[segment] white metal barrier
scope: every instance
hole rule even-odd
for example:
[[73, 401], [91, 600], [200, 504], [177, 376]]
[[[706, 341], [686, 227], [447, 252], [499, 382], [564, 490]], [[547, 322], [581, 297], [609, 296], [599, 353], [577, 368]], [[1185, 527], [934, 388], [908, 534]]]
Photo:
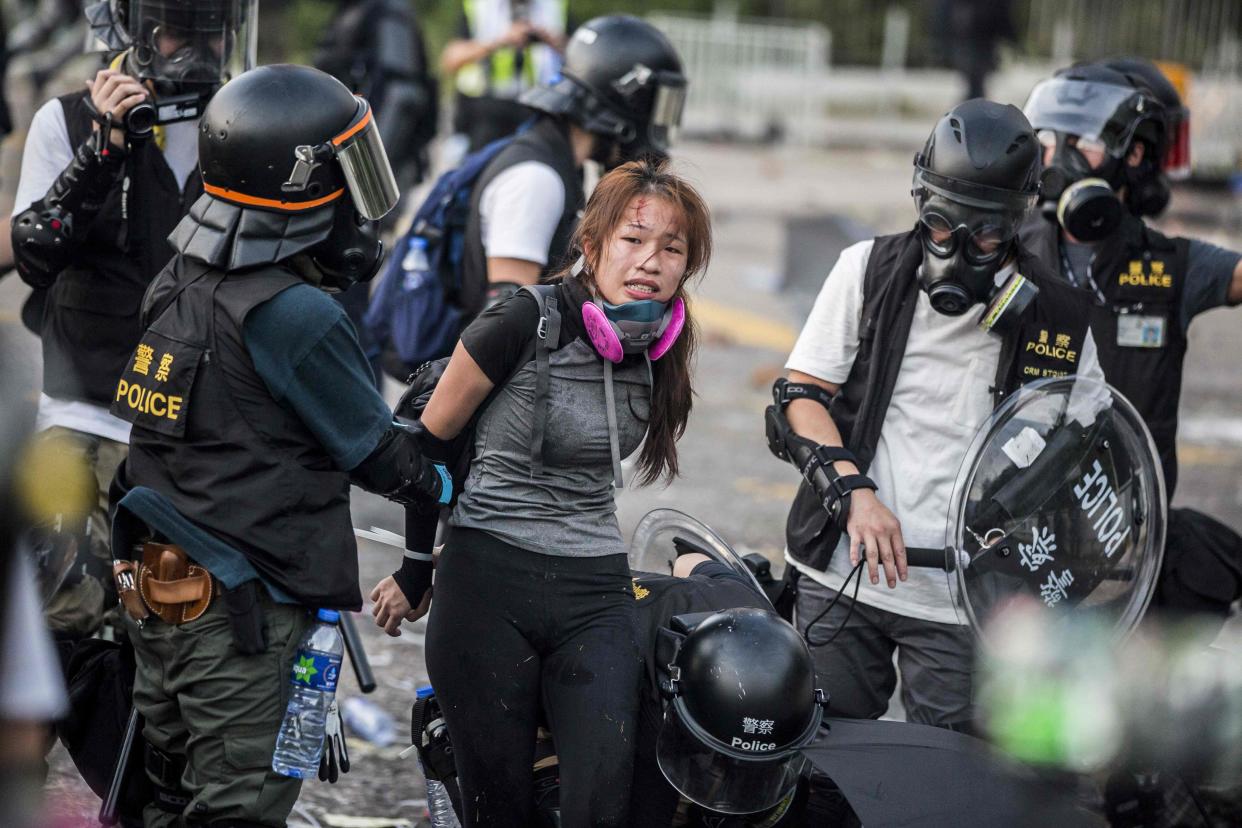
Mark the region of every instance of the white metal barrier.
[[791, 143], [810, 144], [821, 142], [826, 119], [825, 93], [828, 80], [831, 39], [828, 29], [819, 24], [741, 20], [734, 17], [656, 14], [647, 18], [675, 44], [690, 79], [684, 129], [694, 135], [717, 135], [753, 140], [780, 136]]

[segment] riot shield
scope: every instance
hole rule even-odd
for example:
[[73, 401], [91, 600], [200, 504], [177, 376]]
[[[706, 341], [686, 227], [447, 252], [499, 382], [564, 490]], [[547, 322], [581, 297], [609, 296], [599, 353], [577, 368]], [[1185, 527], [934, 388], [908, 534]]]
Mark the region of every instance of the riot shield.
[[959, 617], [986, 638], [987, 623], [995, 613], [1016, 602], [1028, 602], [1044, 608], [1053, 623], [1068, 616], [1090, 617], [1110, 627], [1120, 639], [1137, 625], [1151, 597], [1160, 568], [1166, 523], [1166, 504], [1162, 472], [1151, 436], [1132, 404], [1107, 384], [1092, 379], [1067, 377], [1040, 380], [1023, 387], [1002, 404], [979, 431], [957, 475], [946, 531], [946, 564], [950, 588]]
[[688, 552], [700, 552], [728, 566], [753, 584], [758, 593], [764, 595], [764, 591], [741, 557], [707, 525], [678, 510], [663, 508], [650, 511], [641, 519], [634, 531], [630, 545], [629, 562], [632, 571], [671, 575], [677, 556]]

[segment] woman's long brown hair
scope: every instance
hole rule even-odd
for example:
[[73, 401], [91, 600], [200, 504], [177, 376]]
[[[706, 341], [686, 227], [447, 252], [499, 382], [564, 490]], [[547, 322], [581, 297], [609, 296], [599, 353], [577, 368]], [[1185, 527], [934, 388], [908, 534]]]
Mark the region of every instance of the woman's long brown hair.
[[[685, 272], [674, 296], [686, 300], [685, 286], [689, 279], [704, 272], [710, 258], [712, 245], [710, 213], [701, 196], [690, 184], [673, 173], [667, 161], [640, 160], [627, 163], [611, 171], [598, 182], [574, 235], [574, 249], [581, 254], [589, 247], [592, 251], [579, 278], [593, 295], [599, 295], [594, 276], [602, 252], [625, 220], [627, 208], [636, 197], [647, 196], [666, 200], [679, 213], [679, 227], [687, 243]], [[658, 360], [652, 362], [654, 384], [647, 433], [639, 461], [640, 483], [646, 486], [660, 479], [670, 480], [679, 473], [676, 443], [684, 432], [693, 402], [691, 375], [698, 336], [688, 301], [685, 327], [673, 346]]]

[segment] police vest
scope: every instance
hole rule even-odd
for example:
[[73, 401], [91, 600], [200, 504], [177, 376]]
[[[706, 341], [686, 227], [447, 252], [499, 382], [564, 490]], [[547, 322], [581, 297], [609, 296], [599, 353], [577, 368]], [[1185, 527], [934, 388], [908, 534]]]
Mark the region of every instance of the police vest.
[[460, 304], [468, 321], [483, 308], [487, 290], [487, 254], [482, 244], [480, 206], [483, 194], [489, 184], [504, 171], [522, 162], [537, 161], [550, 166], [561, 178], [565, 195], [563, 210], [549, 245], [547, 261], [541, 275], [546, 276], [559, 270], [565, 265], [571, 239], [585, 200], [580, 171], [575, 164], [565, 125], [556, 119], [546, 116], [538, 119], [532, 127], [515, 139], [492, 160], [476, 180], [471, 196], [470, 216], [465, 233], [462, 268]]
[[[148, 141], [132, 148], [126, 162], [124, 179], [110, 194], [80, 243], [72, 263], [59, 275], [48, 293], [41, 325], [44, 392], [55, 398], [84, 400], [101, 405], [109, 404], [118, 379], [143, 330], [138, 319], [143, 296], [151, 280], [175, 254], [166, 238], [202, 191], [199, 175], [191, 174], [183, 192], [155, 142]], [[61, 97], [70, 144], [76, 148], [92, 134], [92, 121], [86, 110], [87, 91]]]
[[[859, 469], [865, 474], [873, 459], [904, 355], [920, 289], [916, 276], [924, 255], [917, 231], [876, 238], [864, 277], [864, 291], [858, 351], [849, 375], [831, 404], [831, 413], [847, 447], [857, 456]], [[1003, 338], [992, 391], [995, 405], [1027, 381], [1076, 374], [1088, 329], [1088, 315], [1081, 292], [1057, 280], [1039, 261], [1020, 250], [1017, 270], [1041, 289], [1016, 325]], [[831, 523], [815, 492], [805, 480], [800, 485], [786, 522], [787, 547], [792, 558], [824, 571], [841, 535]]]
[[[1090, 273], [1105, 302], [1092, 295], [1091, 324], [1105, 376], [1137, 409], [1151, 432], [1163, 466], [1167, 495], [1171, 500], [1177, 483], [1176, 435], [1184, 359], [1188, 342], [1180, 323], [1180, 312], [1189, 261], [1189, 243], [1187, 239], [1166, 237], [1147, 227], [1142, 220], [1127, 213], [1118, 232], [1097, 246]], [[1061, 263], [1060, 235], [1057, 223], [1038, 217], [1023, 227], [1023, 240], [1042, 261]], [[1077, 274], [1081, 281], [1087, 274]]]
[[310, 607], [360, 608], [356, 550], [349, 508], [349, 480], [297, 416], [274, 400], [250, 359], [243, 337], [244, 320], [251, 310], [302, 279], [279, 265], [230, 275], [179, 255], [153, 282], [142, 313], [149, 325], [114, 388], [112, 412], [133, 424], [125, 475], [129, 486], [148, 486], [168, 498], [181, 515], [241, 552], [262, 576]]

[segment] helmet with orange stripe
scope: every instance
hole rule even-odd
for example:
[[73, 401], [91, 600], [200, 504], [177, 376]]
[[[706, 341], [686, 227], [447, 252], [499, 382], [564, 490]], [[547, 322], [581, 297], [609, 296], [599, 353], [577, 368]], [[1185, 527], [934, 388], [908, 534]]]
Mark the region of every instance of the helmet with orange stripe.
[[382, 258], [382, 248], [372, 224], [395, 206], [399, 193], [368, 102], [324, 72], [305, 66], [275, 65], [249, 70], [228, 83], [213, 97], [200, 122], [198, 148], [205, 195], [193, 208], [171, 239], [181, 253], [230, 271], [302, 257], [296, 264], [310, 263], [325, 288], [343, 289], [373, 276]]

